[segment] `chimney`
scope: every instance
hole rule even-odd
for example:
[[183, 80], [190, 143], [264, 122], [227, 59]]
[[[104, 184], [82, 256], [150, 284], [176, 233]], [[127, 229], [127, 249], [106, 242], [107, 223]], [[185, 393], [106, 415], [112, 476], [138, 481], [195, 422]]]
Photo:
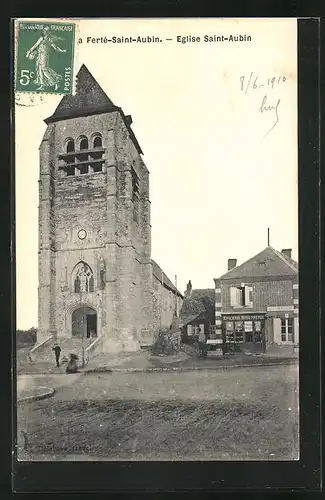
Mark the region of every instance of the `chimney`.
[[291, 258], [292, 249], [284, 249], [280, 252], [289, 258]]
[[126, 122], [129, 124], [127, 125], [131, 125], [133, 123], [132, 116], [130, 115], [127, 115], [125, 116]]
[[237, 259], [228, 259], [228, 271], [232, 269], [237, 266]]

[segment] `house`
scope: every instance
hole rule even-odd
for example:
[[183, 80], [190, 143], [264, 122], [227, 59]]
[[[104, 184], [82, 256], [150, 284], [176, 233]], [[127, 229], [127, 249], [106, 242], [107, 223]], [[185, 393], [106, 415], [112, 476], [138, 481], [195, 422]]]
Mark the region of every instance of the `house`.
[[215, 316], [215, 305], [214, 300], [215, 294], [214, 289], [193, 289], [192, 291], [191, 283], [189, 282], [180, 313], [180, 318], [179, 325], [181, 329], [183, 342], [191, 342], [193, 336], [197, 333], [199, 328], [205, 333], [207, 338], [210, 338], [212, 332], [214, 332]]
[[239, 266], [236, 259], [228, 259], [228, 271], [223, 275], [215, 280], [215, 315], [216, 335], [220, 342], [226, 344], [228, 349], [235, 344], [242, 350], [264, 351], [272, 345], [293, 345], [299, 343], [299, 303], [298, 264], [291, 257], [291, 249], [285, 249], [280, 252], [269, 246], [261, 252]]

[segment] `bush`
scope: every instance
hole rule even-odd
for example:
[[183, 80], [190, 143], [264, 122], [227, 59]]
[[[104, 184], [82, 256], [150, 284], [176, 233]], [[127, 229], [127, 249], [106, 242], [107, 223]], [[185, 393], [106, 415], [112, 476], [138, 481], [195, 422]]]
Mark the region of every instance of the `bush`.
[[36, 343], [37, 339], [37, 329], [33, 327], [27, 330], [17, 330], [16, 333], [16, 343], [17, 347], [22, 347], [26, 346], [33, 345]]
[[180, 348], [180, 330], [170, 330], [164, 329], [159, 331], [153, 344], [152, 349], [152, 353], [155, 355], [174, 355], [178, 353]]

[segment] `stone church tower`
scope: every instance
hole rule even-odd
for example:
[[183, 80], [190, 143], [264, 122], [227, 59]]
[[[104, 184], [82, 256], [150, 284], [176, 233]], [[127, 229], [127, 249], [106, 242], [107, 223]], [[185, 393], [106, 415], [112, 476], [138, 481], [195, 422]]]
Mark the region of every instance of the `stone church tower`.
[[39, 216], [39, 319], [38, 342], [52, 335], [56, 338], [87, 337], [98, 341], [99, 351], [138, 350], [142, 344], [150, 344], [153, 334], [152, 322], [153, 310], [152, 298], [153, 288], [153, 275], [151, 259], [151, 239], [149, 185], [149, 173], [141, 157], [142, 151], [131, 128], [132, 116], [125, 116], [121, 108], [112, 103], [84, 65], [77, 75], [77, 94], [64, 96], [52, 116], [46, 119], [47, 128], [40, 147]]

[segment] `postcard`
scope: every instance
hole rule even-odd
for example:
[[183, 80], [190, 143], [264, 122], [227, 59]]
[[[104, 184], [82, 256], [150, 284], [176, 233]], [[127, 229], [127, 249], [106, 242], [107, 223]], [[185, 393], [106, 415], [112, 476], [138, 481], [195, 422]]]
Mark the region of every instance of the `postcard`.
[[14, 34], [14, 59], [16, 238], [16, 281], [17, 461], [286, 461], [299, 460], [299, 315], [297, 75], [297, 20], [292, 18], [216, 19], [212, 18], [126, 19], [15, 19]]

